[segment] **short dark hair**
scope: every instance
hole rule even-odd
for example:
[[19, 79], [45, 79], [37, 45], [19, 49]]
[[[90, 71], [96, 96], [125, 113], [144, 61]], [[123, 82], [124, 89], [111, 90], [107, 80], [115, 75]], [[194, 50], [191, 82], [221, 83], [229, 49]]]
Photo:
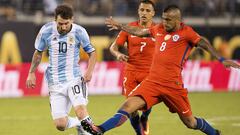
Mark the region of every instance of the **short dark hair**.
[[173, 10], [180, 10], [180, 8], [176, 5], [169, 5], [165, 8], [164, 8], [163, 12], [165, 13]]
[[63, 19], [71, 19], [73, 16], [73, 10], [71, 6], [64, 4], [57, 6], [57, 8], [55, 10], [55, 17], [56, 19], [59, 14]]
[[146, 4], [150, 4], [154, 7], [152, 8], [155, 8], [155, 3], [151, 0], [141, 0], [140, 3], [141, 4], [142, 3]]

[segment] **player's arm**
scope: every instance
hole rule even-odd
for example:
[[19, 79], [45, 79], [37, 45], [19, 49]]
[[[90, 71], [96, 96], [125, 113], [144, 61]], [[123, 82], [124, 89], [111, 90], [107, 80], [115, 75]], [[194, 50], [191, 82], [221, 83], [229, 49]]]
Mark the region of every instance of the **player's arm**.
[[119, 51], [119, 46], [116, 42], [115, 40], [110, 47], [110, 50], [111, 54], [117, 58], [117, 60], [122, 61], [126, 61], [127, 62], [129, 57], [130, 56], [128, 56], [124, 54]]
[[207, 51], [222, 63], [225, 67], [229, 67], [240, 68], [240, 65], [237, 63], [231, 60], [228, 60], [224, 58], [219, 55], [214, 47], [210, 44], [208, 40], [202, 37], [201, 38], [200, 40], [197, 44], [197, 46], [201, 48], [202, 49]]
[[42, 57], [42, 52], [37, 50], [36, 50], [35, 51], [32, 58], [31, 66], [29, 70], [28, 76], [26, 82], [27, 89], [28, 88], [35, 88], [36, 84], [36, 79], [35, 72], [37, 68], [41, 61]]
[[96, 51], [91, 51], [93, 52], [88, 53], [89, 58], [88, 62], [88, 66], [86, 72], [84, 76], [84, 80], [85, 82], [89, 82], [91, 80], [93, 71], [96, 63]]
[[106, 19], [105, 23], [107, 26], [108, 28], [109, 26], [109, 30], [122, 30], [127, 32], [133, 35], [141, 37], [145, 37], [150, 36], [150, 32], [149, 29], [143, 29], [138, 27], [126, 25], [124, 25], [112, 19], [114, 18], [110, 17]]

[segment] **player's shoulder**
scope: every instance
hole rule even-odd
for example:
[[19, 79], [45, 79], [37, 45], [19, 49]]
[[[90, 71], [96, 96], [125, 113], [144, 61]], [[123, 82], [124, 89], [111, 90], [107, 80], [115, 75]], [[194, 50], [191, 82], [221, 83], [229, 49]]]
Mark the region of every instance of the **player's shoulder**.
[[182, 24], [182, 29], [185, 31], [192, 31], [194, 29], [190, 26], [182, 23], [181, 26]]
[[49, 22], [43, 25], [40, 30], [41, 33], [51, 33], [54, 27], [55, 23], [54, 21], [50, 22]]
[[73, 26], [72, 27], [73, 31], [79, 34], [80, 34], [86, 31], [86, 29], [82, 26], [74, 23], [72, 24]]

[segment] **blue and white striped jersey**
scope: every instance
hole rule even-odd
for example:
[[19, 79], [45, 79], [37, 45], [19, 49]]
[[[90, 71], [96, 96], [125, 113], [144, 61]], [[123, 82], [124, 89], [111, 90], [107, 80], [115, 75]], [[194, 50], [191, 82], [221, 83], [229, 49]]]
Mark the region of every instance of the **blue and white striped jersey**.
[[95, 51], [94, 47], [91, 45], [88, 34], [84, 28], [76, 24], [72, 24], [72, 28], [70, 32], [64, 35], [60, 35], [57, 30], [57, 25], [55, 21], [54, 21], [44, 25], [39, 32], [35, 42], [35, 49], [40, 50], [38, 51], [43, 51], [48, 48], [49, 54], [49, 65], [45, 73], [48, 83], [49, 86], [66, 82], [71, 80], [77, 77], [81, 76], [80, 66], [79, 66], [78, 62], [80, 58], [79, 56], [80, 46], [82, 46], [83, 50], [88, 53]]

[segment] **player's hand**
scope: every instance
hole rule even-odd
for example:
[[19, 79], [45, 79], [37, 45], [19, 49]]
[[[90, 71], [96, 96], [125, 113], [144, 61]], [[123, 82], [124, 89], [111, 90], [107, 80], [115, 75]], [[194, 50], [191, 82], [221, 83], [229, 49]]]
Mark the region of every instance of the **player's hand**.
[[240, 68], [240, 64], [232, 60], [225, 60], [221, 62], [223, 63], [223, 65], [227, 68], [231, 67], [236, 68], [240, 69], [238, 68]]
[[109, 29], [109, 31], [114, 30], [121, 30], [121, 26], [123, 25], [119, 23], [114, 20], [113, 19], [111, 15], [109, 18], [106, 18], [105, 23]]
[[87, 71], [86, 72], [83, 77], [83, 82], [87, 83], [88, 82], [90, 81], [92, 77], [92, 73], [91, 73]]
[[117, 56], [117, 60], [127, 62], [129, 58], [130, 57], [121, 53], [120, 52]]
[[36, 84], [36, 78], [35, 73], [29, 73], [26, 81], [26, 87], [29, 88], [35, 88]]

